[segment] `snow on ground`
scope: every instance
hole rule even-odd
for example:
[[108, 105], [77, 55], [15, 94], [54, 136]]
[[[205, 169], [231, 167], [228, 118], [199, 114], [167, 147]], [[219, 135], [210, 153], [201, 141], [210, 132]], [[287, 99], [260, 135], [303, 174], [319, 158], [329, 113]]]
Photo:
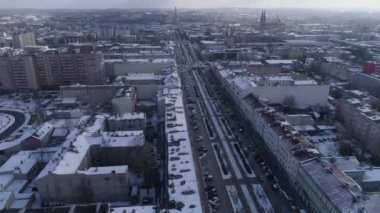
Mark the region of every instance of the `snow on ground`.
[[205, 116], [204, 108], [202, 106], [200, 102], [197, 103], [199, 109], [200, 109], [202, 117], [203, 116]]
[[35, 111], [36, 105], [33, 99], [32, 98], [32, 94], [24, 93], [11, 93], [13, 94], [5, 95], [0, 97], [0, 108], [5, 108], [3, 109], [10, 110], [17, 109], [26, 112], [31, 112]]
[[[205, 105], [208, 112], [210, 113], [212, 122], [213, 123], [216, 130], [216, 132], [219, 137], [223, 147], [226, 152], [226, 155], [236, 176], [237, 179], [242, 179], [242, 175], [240, 169], [237, 164], [235, 159], [224, 135], [221, 127], [217, 119], [216, 118], [208, 98], [207, 98], [205, 93], [205, 89], [201, 86], [199, 89], [201, 95], [204, 100]], [[202, 85], [200, 82], [199, 77], [196, 73], [194, 73], [194, 77], [198, 85]]]
[[[25, 118], [25, 122], [7, 138], [0, 144], [0, 150], [5, 150], [21, 145], [19, 144], [34, 133], [34, 127], [27, 125], [31, 117], [30, 113], [35, 111], [36, 105], [32, 98], [32, 93], [11, 93], [13, 94], [4, 95], [0, 97], [0, 109], [3, 110], [19, 112], [24, 114]], [[10, 127], [16, 122], [14, 117], [6, 114], [0, 114], [0, 134]], [[5, 117], [8, 116], [8, 118]]]
[[0, 113], [0, 134], [2, 133], [11, 126], [12, 126], [15, 121], [15, 120], [14, 116], [6, 114]]
[[[223, 179], [227, 179], [231, 178], [231, 174], [227, 169], [227, 165], [224, 159], [218, 159], [220, 158], [216, 156], [218, 156], [218, 152], [215, 148], [215, 147], [219, 147], [220, 155], [222, 156], [223, 154], [221, 149], [218, 143], [213, 143], [212, 146], [214, 153], [214, 154], [216, 157], [217, 162], [219, 169], [219, 170], [221, 174]], [[224, 165], [226, 165], [226, 168], [227, 174], [224, 174], [222, 167], [222, 162], [219, 162], [222, 160]]]
[[[233, 149], [232, 147], [233, 151], [237, 157], [238, 162], [243, 170], [246, 176], [251, 178], [255, 178], [256, 176], [255, 172], [253, 170], [249, 164], [248, 161], [245, 156], [242, 152], [242, 151], [239, 144], [235, 142], [231, 145], [238, 147], [238, 150], [236, 150], [234, 146]], [[242, 157], [242, 158], [240, 157], [241, 155]]]
[[230, 203], [234, 212], [235, 213], [242, 213], [244, 212], [242, 204], [239, 198], [237, 190], [235, 186], [233, 185], [227, 185], [226, 188], [227, 193], [230, 201]]
[[253, 213], [257, 213], [258, 211], [256, 207], [252, 197], [250, 193], [249, 192], [247, 185], [243, 184], [241, 186], [242, 191], [247, 202], [250, 209], [250, 212]]
[[219, 120], [222, 125], [222, 128], [225, 133], [227, 137], [227, 138], [232, 139], [235, 137], [235, 136], [232, 131], [230, 127], [226, 121], [227, 120], [222, 117], [219, 117]]
[[1, 143], [0, 144], [0, 150], [6, 150], [19, 145], [26, 139], [32, 135], [35, 131], [35, 126], [31, 125], [27, 125], [31, 118], [31, 115], [27, 112], [23, 110], [19, 109], [9, 108], [2, 108], [0, 107], [1, 110], [6, 110], [19, 112], [24, 114], [25, 118], [25, 120], [23, 124], [17, 129], [7, 138]]
[[252, 184], [253, 190], [254, 193], [257, 201], [260, 206], [264, 211], [266, 213], [273, 213], [275, 212], [270, 202], [261, 185], [259, 184]]

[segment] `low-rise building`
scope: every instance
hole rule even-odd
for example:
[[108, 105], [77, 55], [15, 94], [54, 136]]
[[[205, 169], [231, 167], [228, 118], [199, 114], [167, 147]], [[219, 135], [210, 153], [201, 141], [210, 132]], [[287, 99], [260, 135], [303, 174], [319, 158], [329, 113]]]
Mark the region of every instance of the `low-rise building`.
[[367, 91], [372, 95], [377, 97], [380, 98], [380, 74], [378, 73], [358, 73], [352, 77], [352, 84], [356, 87], [363, 90]]
[[149, 73], [162, 74], [164, 70], [170, 68], [174, 66], [174, 59], [162, 58], [149, 59], [145, 58], [143, 59], [131, 59], [125, 60], [122, 62], [118, 62], [114, 63], [114, 72], [116, 76], [129, 75], [127, 74], [136, 73]]
[[338, 101], [337, 106], [337, 116], [343, 123], [346, 129], [349, 136], [354, 138], [358, 141], [362, 148], [376, 155], [380, 156], [380, 113], [373, 109], [371, 105], [365, 102], [358, 98], [343, 98]]
[[111, 101], [112, 103], [112, 108], [114, 113], [130, 113], [135, 111], [136, 104], [137, 100], [137, 91], [135, 87], [123, 87], [118, 90], [113, 97]]
[[74, 84], [76, 85], [62, 86], [60, 87], [60, 91], [63, 98], [76, 98], [81, 101], [89, 103], [105, 103], [110, 102], [112, 98], [116, 92], [119, 88], [119, 87], [112, 85], [86, 85]]
[[43, 123], [34, 134], [24, 142], [23, 147], [26, 149], [34, 149], [46, 146], [49, 141], [50, 137], [54, 130], [54, 126], [48, 122]]
[[160, 75], [152, 73], [132, 73], [125, 76], [120, 76], [116, 78], [115, 85], [119, 85], [132, 86], [136, 88], [138, 92], [137, 93], [137, 99], [140, 100], [148, 100], [155, 99], [157, 94], [158, 90], [164, 85], [166, 76], [164, 75]]
[[286, 105], [297, 108], [307, 108], [311, 106], [326, 106], [328, 98], [329, 90], [330, 86], [319, 84], [316, 81], [297, 74], [260, 75], [254, 75], [243, 72], [234, 72], [234, 70], [220, 70], [215, 73], [229, 92], [231, 96], [240, 99], [242, 99], [251, 93], [261, 101], [272, 104], [279, 104]]
[[[380, 197], [377, 193], [367, 194], [366, 192], [359, 183], [369, 178], [371, 171], [361, 167], [355, 157], [346, 157], [342, 158], [330, 157], [325, 158], [314, 158], [302, 162], [299, 172], [297, 185], [295, 186], [301, 198], [310, 209], [316, 212], [372, 212], [378, 212], [377, 206], [380, 204]], [[377, 187], [379, 187], [379, 179], [377, 175]]]
[[132, 153], [137, 152], [144, 144], [144, 135], [142, 131], [134, 131], [104, 132], [107, 115], [98, 115], [91, 126], [87, 127], [84, 132], [72, 141], [69, 140], [65, 142], [37, 178], [37, 185], [39, 193], [43, 202], [58, 202], [67, 203], [125, 201], [129, 195], [129, 165], [139, 165], [135, 161], [140, 159], [131, 159]]
[[146, 117], [145, 113], [137, 113], [134, 112], [130, 113], [120, 113], [109, 116], [107, 120], [108, 127], [110, 131], [117, 131], [138, 130], [145, 130], [146, 126]]

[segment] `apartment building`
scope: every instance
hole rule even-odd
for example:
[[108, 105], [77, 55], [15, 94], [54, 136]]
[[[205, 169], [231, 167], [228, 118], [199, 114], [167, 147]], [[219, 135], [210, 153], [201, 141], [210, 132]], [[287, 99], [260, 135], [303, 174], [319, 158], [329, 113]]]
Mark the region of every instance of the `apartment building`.
[[107, 120], [108, 127], [110, 131], [121, 131], [140, 130], [145, 130], [146, 126], [146, 117], [145, 113], [137, 113], [133, 112], [131, 113], [122, 113], [111, 115]]
[[337, 114], [338, 118], [342, 121], [346, 128], [348, 133], [362, 144], [365, 149], [376, 155], [380, 155], [380, 113], [374, 109], [368, 104], [357, 98], [349, 98], [347, 99], [343, 98], [338, 101], [337, 108]]
[[99, 53], [89, 53], [83, 54], [79, 52], [69, 51], [66, 49], [47, 49], [45, 46], [31, 53], [22, 50], [8, 49], [2, 49], [0, 60], [0, 89], [5, 90], [17, 90], [28, 89], [33, 90], [40, 89], [55, 89], [62, 85], [85, 84], [93, 85], [95, 84], [103, 84], [103, 54]]
[[33, 62], [33, 58], [31, 56], [23, 55], [5, 55], [0, 57], [0, 90], [21, 90], [30, 89], [35, 90], [39, 88], [38, 80]]
[[41, 88], [56, 88], [63, 85], [84, 84], [94, 85], [103, 83], [103, 55], [99, 53], [88, 53], [72, 52], [56, 50], [49, 50], [35, 55], [34, 58], [36, 71]]
[[35, 46], [36, 44], [35, 36], [33, 32], [27, 32], [23, 33], [16, 33], [12, 35], [13, 45], [13, 47], [18, 48], [23, 48], [27, 46]]

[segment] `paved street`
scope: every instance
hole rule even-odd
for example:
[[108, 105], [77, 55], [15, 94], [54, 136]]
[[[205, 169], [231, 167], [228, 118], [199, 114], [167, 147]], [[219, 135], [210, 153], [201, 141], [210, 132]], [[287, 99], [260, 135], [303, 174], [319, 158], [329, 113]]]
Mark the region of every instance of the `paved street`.
[[[221, 88], [218, 88], [211, 74], [206, 72], [206, 68], [198, 58], [190, 43], [185, 41], [181, 40], [181, 36], [177, 36], [176, 56], [179, 67], [179, 71], [184, 87], [184, 97], [187, 102], [186, 107], [186, 113], [189, 123], [189, 127], [192, 128], [191, 135], [194, 158], [200, 160], [197, 162], [198, 176], [200, 182], [200, 191], [205, 192], [201, 197], [204, 204], [210, 203], [204, 189], [214, 186], [217, 191], [218, 202], [215, 208], [211, 205], [205, 208], [205, 212], [293, 212], [281, 190], [276, 191], [271, 188], [273, 181], [266, 179], [265, 174], [261, 169], [260, 165], [254, 160], [252, 151], [249, 151], [247, 147], [252, 147], [252, 137], [247, 131], [241, 130], [243, 119], [238, 119], [238, 112], [232, 120], [231, 113], [232, 108], [228, 102], [222, 103], [222, 95]], [[253, 187], [255, 185], [261, 185], [264, 192], [264, 197], [267, 196], [270, 202], [266, 203], [256, 194]], [[213, 176], [212, 181], [205, 181], [204, 177], [208, 174]], [[204, 139], [198, 140], [199, 136]], [[261, 180], [257, 179], [260, 175]]]

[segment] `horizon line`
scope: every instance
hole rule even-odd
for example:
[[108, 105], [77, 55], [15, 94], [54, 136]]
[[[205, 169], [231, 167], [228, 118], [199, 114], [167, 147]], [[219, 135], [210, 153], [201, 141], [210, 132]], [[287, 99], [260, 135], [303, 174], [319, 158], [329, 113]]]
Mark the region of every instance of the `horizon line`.
[[149, 8], [141, 7], [119, 8], [111, 8], [113, 7], [105, 8], [83, 8], [79, 7], [57, 8], [51, 7], [53, 8], [31, 8], [26, 7], [22, 8], [12, 7], [6, 8], [8, 7], [0, 8], [0, 12], [2, 10], [160, 10], [165, 9], [170, 10], [176, 7], [178, 9], [194, 10], [223, 9], [240, 9], [245, 10], [249, 9], [264, 10], [272, 9], [279, 10], [325, 10], [329, 11], [334, 10], [362, 11], [364, 10], [371, 11], [380, 11], [380, 7], [378, 8], [351, 7], [341, 8], [335, 7], [331, 8], [321, 7], [234, 7], [230, 6], [222, 7], [182, 7], [175, 6], [171, 7], [153, 7]]

